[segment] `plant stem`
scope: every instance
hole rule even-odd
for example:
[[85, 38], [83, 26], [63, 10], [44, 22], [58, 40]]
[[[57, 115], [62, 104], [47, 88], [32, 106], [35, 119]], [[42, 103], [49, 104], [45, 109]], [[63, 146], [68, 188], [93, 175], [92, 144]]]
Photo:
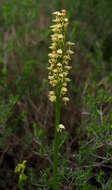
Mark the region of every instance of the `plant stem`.
[[55, 133], [53, 145], [53, 190], [57, 190], [58, 188], [58, 175], [57, 177], [58, 171], [58, 142], [59, 144], [58, 140], [59, 134], [57, 130], [58, 126], [60, 123], [60, 118], [61, 104], [59, 96], [57, 95], [56, 105], [55, 116]]

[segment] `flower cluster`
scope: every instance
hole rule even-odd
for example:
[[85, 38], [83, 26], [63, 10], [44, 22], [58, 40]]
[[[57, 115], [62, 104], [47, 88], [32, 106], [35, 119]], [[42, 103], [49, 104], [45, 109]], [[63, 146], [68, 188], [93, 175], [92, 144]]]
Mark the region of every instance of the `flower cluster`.
[[67, 84], [70, 80], [68, 77], [69, 71], [71, 68], [71, 66], [69, 66], [69, 61], [71, 60], [70, 55], [74, 53], [70, 47], [75, 44], [69, 41], [67, 43], [65, 40], [66, 36], [66, 32], [68, 24], [68, 20], [66, 17], [66, 11], [64, 10], [59, 11], [61, 12], [57, 11], [53, 13], [56, 16], [54, 20], [53, 18], [53, 21], [55, 24], [51, 26], [51, 29], [53, 33], [51, 36], [52, 43], [50, 47], [49, 48], [51, 49], [51, 53], [48, 54], [49, 58], [49, 62], [50, 66], [48, 67], [49, 73], [48, 77], [50, 85], [54, 88], [52, 91], [49, 91], [49, 98], [51, 102], [57, 101], [56, 100], [57, 96], [65, 103], [66, 103], [70, 100], [69, 99], [66, 95], [67, 91]]

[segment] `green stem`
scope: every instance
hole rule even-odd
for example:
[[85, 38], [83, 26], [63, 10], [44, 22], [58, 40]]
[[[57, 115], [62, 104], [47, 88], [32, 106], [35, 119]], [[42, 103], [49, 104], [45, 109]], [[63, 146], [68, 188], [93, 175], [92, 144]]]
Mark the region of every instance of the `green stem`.
[[59, 96], [57, 95], [56, 105], [55, 116], [55, 133], [53, 145], [53, 190], [57, 190], [58, 188], [58, 175], [57, 177], [58, 171], [58, 136], [59, 138], [58, 134], [59, 135], [57, 130], [58, 126], [60, 123], [60, 118], [61, 104]]
[[24, 190], [23, 186], [22, 188], [22, 183], [21, 183], [18, 185], [19, 189], [20, 190]]

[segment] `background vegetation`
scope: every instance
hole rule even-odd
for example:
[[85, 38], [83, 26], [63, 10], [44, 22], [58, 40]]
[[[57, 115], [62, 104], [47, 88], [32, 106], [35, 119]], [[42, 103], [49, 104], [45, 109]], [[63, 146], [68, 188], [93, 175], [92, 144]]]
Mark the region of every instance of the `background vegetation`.
[[62, 145], [60, 151], [60, 190], [108, 190], [112, 189], [112, 84], [112, 0], [75, 0], [71, 1], [65, 0], [1, 0], [0, 3], [0, 190], [17, 190], [17, 186], [19, 173], [15, 175], [14, 170], [18, 163], [22, 163], [24, 159], [27, 160], [26, 167], [24, 172], [27, 177], [23, 184], [24, 190], [51, 190], [52, 162], [52, 143], [54, 128], [54, 112], [53, 105], [48, 99], [48, 83], [47, 78], [48, 56], [51, 32], [49, 27], [51, 23], [52, 16], [52, 12], [57, 10], [66, 9], [69, 20], [69, 24], [68, 39], [76, 43], [74, 50], [75, 54], [72, 57], [72, 70], [70, 75], [71, 81], [69, 87], [69, 93], [70, 101], [68, 105], [63, 107], [61, 117], [62, 122], [66, 127], [66, 131], [61, 139]]

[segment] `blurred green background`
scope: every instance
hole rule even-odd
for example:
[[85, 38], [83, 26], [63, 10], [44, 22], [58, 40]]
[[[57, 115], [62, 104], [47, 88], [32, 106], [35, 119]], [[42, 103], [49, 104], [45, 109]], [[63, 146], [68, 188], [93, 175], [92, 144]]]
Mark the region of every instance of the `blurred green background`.
[[47, 78], [48, 57], [51, 31], [49, 27], [52, 22], [52, 12], [63, 9], [66, 9], [69, 22], [67, 37], [70, 41], [75, 42], [74, 53], [71, 63], [72, 67], [70, 75], [71, 81], [69, 87], [69, 93], [70, 101], [67, 106], [63, 106], [61, 116], [61, 121], [66, 127], [66, 131], [68, 135], [63, 134], [60, 141], [63, 145], [60, 150], [60, 167], [59, 165], [61, 179], [60, 184], [60, 190], [72, 190], [86, 190], [93, 189], [110, 190], [112, 187], [112, 104], [112, 13], [112, 0], [47, 0], [1, 0], [0, 3], [0, 190], [17, 190], [18, 175], [14, 173], [14, 169], [18, 163], [27, 160], [25, 172], [27, 179], [23, 185], [25, 190], [38, 190], [42, 189], [47, 190], [51, 190], [52, 164], [52, 144], [54, 128], [54, 109], [53, 104], [48, 101], [48, 92], [49, 88]]

